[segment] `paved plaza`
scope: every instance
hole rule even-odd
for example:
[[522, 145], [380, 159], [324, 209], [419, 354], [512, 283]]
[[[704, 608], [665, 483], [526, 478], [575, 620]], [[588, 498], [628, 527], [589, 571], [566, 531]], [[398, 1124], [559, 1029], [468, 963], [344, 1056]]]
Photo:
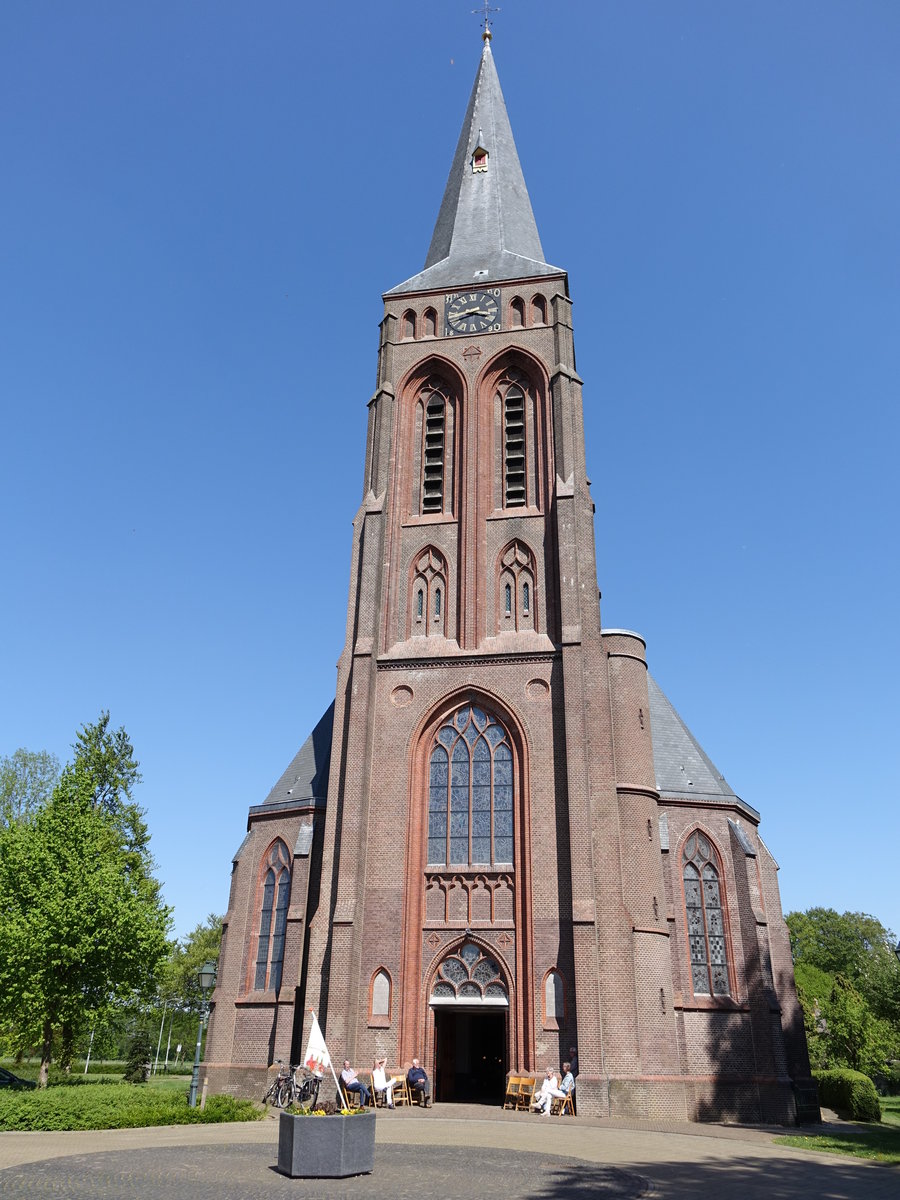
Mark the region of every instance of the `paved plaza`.
[[896, 1200], [900, 1195], [900, 1169], [775, 1145], [772, 1138], [780, 1131], [740, 1127], [547, 1118], [483, 1108], [445, 1105], [426, 1111], [416, 1109], [378, 1114], [375, 1173], [350, 1180], [289, 1180], [276, 1173], [277, 1118], [255, 1123], [88, 1132], [0, 1134], [0, 1194], [6, 1200], [40, 1200], [44, 1197], [90, 1200], [277, 1200], [287, 1197], [338, 1200], [390, 1196], [395, 1200], [468, 1200], [482, 1195], [511, 1200], [689, 1200], [713, 1195], [718, 1200]]

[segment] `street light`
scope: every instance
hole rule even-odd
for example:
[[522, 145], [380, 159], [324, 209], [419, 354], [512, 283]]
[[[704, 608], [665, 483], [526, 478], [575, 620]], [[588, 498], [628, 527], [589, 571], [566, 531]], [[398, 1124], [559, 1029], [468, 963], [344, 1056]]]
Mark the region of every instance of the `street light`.
[[213, 988], [216, 982], [217, 964], [208, 960], [197, 972], [202, 995], [198, 1031], [189, 1097], [189, 1107], [195, 1108], [198, 1086], [202, 1036], [207, 1010], [206, 1000], [207, 992]]

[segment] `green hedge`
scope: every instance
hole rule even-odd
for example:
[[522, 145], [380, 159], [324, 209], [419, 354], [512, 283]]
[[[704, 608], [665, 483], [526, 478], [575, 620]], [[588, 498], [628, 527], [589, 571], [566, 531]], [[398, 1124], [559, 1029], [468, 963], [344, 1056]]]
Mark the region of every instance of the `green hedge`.
[[842, 1118], [859, 1121], [881, 1122], [881, 1110], [876, 1090], [871, 1079], [863, 1073], [846, 1068], [834, 1068], [814, 1073], [818, 1084], [820, 1102], [838, 1113]]
[[254, 1102], [221, 1095], [209, 1097], [204, 1110], [188, 1108], [186, 1092], [181, 1090], [165, 1092], [119, 1083], [115, 1084], [97, 1084], [92, 1087], [51, 1087], [42, 1091], [0, 1093], [0, 1131], [40, 1131], [124, 1128], [197, 1123], [213, 1123], [255, 1120], [265, 1114]]

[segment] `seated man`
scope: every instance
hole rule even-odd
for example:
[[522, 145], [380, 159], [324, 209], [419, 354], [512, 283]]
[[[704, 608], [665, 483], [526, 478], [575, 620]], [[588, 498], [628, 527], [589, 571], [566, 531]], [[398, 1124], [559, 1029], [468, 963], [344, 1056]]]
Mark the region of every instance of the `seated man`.
[[359, 1094], [361, 1106], [365, 1106], [369, 1103], [370, 1093], [367, 1087], [358, 1079], [356, 1071], [351, 1066], [349, 1060], [344, 1060], [343, 1067], [340, 1078], [345, 1091]]
[[418, 1059], [414, 1058], [407, 1074], [407, 1082], [410, 1092], [414, 1097], [418, 1092], [419, 1102], [427, 1108], [430, 1103], [430, 1082]]

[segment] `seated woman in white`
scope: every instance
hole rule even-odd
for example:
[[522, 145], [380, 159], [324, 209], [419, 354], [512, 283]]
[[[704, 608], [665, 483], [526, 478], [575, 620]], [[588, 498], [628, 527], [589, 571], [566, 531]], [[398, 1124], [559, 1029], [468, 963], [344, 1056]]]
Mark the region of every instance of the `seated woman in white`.
[[393, 1093], [394, 1079], [388, 1080], [385, 1073], [386, 1058], [379, 1059], [375, 1058], [373, 1062], [372, 1083], [376, 1095], [384, 1092], [388, 1108], [394, 1109]]
[[535, 1092], [532, 1102], [532, 1108], [542, 1111], [543, 1115], [549, 1115], [553, 1094], [558, 1093], [559, 1081], [558, 1076], [553, 1068], [547, 1067], [540, 1089]]

